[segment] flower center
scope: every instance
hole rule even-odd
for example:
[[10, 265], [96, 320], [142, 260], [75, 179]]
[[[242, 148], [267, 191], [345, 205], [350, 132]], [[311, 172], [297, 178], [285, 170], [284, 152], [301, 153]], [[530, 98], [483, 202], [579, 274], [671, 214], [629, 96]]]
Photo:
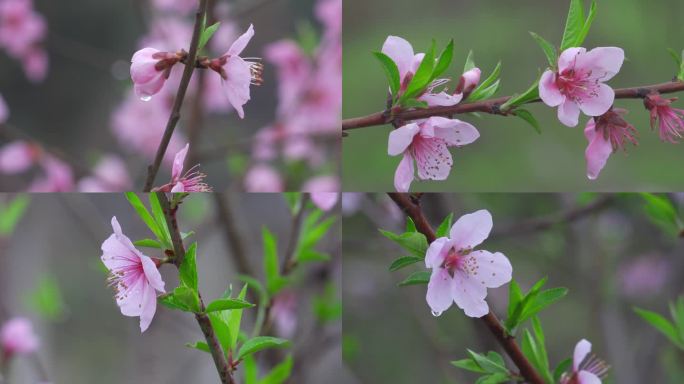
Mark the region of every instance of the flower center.
[[556, 84], [561, 93], [575, 102], [579, 103], [584, 99], [590, 98], [598, 96], [598, 79], [591, 79], [592, 71], [578, 70], [574, 68], [569, 68], [556, 75]]
[[442, 267], [448, 271], [451, 276], [458, 270], [470, 273], [469, 263], [469, 259], [466, 259], [466, 256], [473, 250], [469, 249], [460, 249], [462, 250], [451, 249], [445, 258]]

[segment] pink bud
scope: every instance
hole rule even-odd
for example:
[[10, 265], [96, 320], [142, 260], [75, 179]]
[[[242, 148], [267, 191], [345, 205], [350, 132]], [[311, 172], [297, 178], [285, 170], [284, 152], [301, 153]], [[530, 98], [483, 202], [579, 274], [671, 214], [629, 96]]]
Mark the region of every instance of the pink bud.
[[160, 91], [169, 75], [171, 67], [179, 60], [170, 56], [165, 52], [161, 52], [153, 48], [146, 47], [136, 52], [133, 56], [130, 71], [131, 77], [134, 83], [134, 88], [137, 95], [144, 101], [150, 100], [152, 96]]
[[4, 354], [8, 356], [19, 354], [30, 354], [38, 348], [38, 338], [34, 333], [30, 320], [23, 318], [14, 318], [5, 323], [0, 331], [0, 343]]
[[23, 141], [15, 141], [0, 148], [0, 172], [8, 174], [14, 174], [23, 172], [29, 168], [34, 162], [37, 156], [38, 152], [35, 146]]
[[481, 70], [476, 67], [465, 72], [461, 77], [459, 84], [457, 88], [457, 93], [464, 93], [468, 94], [472, 92], [476, 88], [479, 83], [481, 74]]

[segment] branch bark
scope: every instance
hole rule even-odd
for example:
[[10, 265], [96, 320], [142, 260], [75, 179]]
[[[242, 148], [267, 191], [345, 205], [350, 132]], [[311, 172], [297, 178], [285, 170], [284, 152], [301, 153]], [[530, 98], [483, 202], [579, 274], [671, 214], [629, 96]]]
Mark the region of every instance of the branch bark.
[[[512, 336], [508, 335], [494, 313], [490, 311], [488, 314], [480, 318], [491, 332], [507, 354], [519, 369], [521, 375], [528, 382], [534, 384], [545, 384], [543, 379], [524, 355]], [[414, 222], [418, 231], [425, 235], [427, 239], [430, 243], [436, 239], [435, 233], [421, 209], [418, 197], [403, 193], [388, 193], [389, 196], [406, 215], [410, 217]]]
[[144, 188], [144, 192], [150, 192], [162, 161], [165, 155], [170, 141], [176, 126], [180, 118], [180, 112], [195, 66], [195, 62], [197, 58], [200, 36], [202, 32], [202, 25], [207, 9], [208, 0], [200, 0], [198, 8], [195, 17], [195, 22], [190, 46], [188, 54], [188, 60], [183, 73], [173, 107], [153, 163], [148, 168], [148, 173]]
[[[430, 107], [422, 109], [416, 109], [400, 111], [392, 115], [385, 111], [378, 112], [365, 116], [342, 120], [342, 131], [374, 126], [389, 124], [395, 121], [402, 121], [428, 118], [432, 116], [441, 116], [477, 112], [499, 115], [507, 115], [511, 112], [504, 112], [499, 108], [513, 96], [506, 96], [494, 99], [458, 104], [454, 106], [442, 107]], [[680, 81], [672, 81], [665, 83], [625, 88], [615, 90], [615, 99], [644, 98], [649, 92], [656, 91], [662, 94], [684, 91], [684, 82]], [[535, 99], [529, 103], [536, 103], [541, 102], [541, 99]]]

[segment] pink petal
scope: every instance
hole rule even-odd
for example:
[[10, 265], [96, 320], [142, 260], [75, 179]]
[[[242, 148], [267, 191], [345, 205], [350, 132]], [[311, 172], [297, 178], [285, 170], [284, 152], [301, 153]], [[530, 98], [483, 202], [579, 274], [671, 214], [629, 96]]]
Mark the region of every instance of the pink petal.
[[313, 203], [320, 209], [324, 211], [327, 211], [334, 207], [337, 202], [339, 198], [339, 192], [311, 192], [311, 198]]
[[454, 276], [454, 282], [452, 286], [452, 296], [457, 306], [463, 310], [467, 316], [479, 318], [486, 315], [489, 311], [489, 307], [485, 300], [487, 293], [485, 285], [474, 279], [468, 278], [470, 277], [463, 272], [457, 271]]
[[437, 268], [433, 270], [427, 287], [426, 300], [432, 311], [433, 315], [438, 316], [452, 305], [452, 288], [453, 280], [446, 269], [441, 268]]
[[139, 274], [136, 278], [134, 282], [125, 289], [125, 292], [119, 292], [116, 297], [116, 300], [121, 312], [124, 316], [133, 317], [140, 316], [143, 310], [144, 291], [148, 285], [143, 274]]
[[390, 133], [388, 141], [388, 154], [391, 156], [395, 156], [400, 154], [404, 152], [409, 147], [412, 142], [414, 137], [420, 130], [419, 126], [414, 123], [410, 123], [394, 130]]
[[569, 127], [574, 127], [578, 125], [579, 121], [580, 109], [577, 104], [573, 101], [566, 99], [558, 108], [557, 115], [560, 122]]
[[397, 168], [395, 172], [394, 183], [395, 189], [399, 192], [408, 192], [411, 184], [414, 178], [413, 157], [408, 153], [404, 153], [403, 157]]
[[244, 114], [243, 105], [247, 103], [250, 99], [250, 94], [251, 72], [249, 64], [245, 62], [242, 58], [236, 56], [229, 58], [224, 68], [227, 73], [227, 79], [223, 81], [223, 89], [231, 104], [237, 112], [240, 118], [244, 118]]
[[144, 48], [134, 53], [131, 62], [130, 72], [132, 80], [136, 83], [146, 83], [152, 80], [159, 75], [160, 71], [157, 71], [155, 67], [159, 59], [154, 59], [153, 55], [160, 52], [157, 49], [147, 47], [149, 48]]
[[579, 384], [601, 384], [601, 379], [593, 373], [586, 371], [583, 370], [578, 373]]
[[591, 50], [584, 55], [578, 58], [578, 67], [591, 71], [592, 75], [591, 78], [597, 79], [603, 82], [610, 80], [612, 78], [619, 72], [624, 61], [624, 53], [623, 49], [616, 47], [598, 47]]
[[481, 70], [476, 67], [469, 70], [462, 74], [463, 82], [464, 80], [463, 87], [464, 91], [472, 91], [479, 83], [481, 75]]
[[419, 100], [427, 102], [428, 106], [452, 106], [458, 104], [462, 99], [463, 95], [461, 94], [451, 95], [443, 91], [438, 94], [431, 94], [427, 93], [420, 97], [419, 96]]
[[141, 260], [145, 276], [151, 286], [160, 292], [164, 292], [165, 284], [157, 267], [152, 259], [146, 256], [142, 256]]
[[442, 265], [447, 254], [451, 247], [451, 243], [449, 239], [445, 237], [441, 237], [433, 241], [430, 245], [426, 253], [425, 262], [426, 268], [437, 269]]
[[602, 83], [596, 85], [597, 95], [582, 100], [582, 103], [579, 104], [579, 108], [588, 116], [601, 116], [607, 112], [613, 104], [615, 96], [613, 89], [609, 86]]
[[146, 99], [158, 93], [161, 89], [165, 83], [166, 79], [163, 74], [163, 72], [158, 72], [157, 76], [151, 80], [145, 83], [134, 83], [134, 90], [137, 96], [141, 98]]
[[0, 349], [9, 355], [18, 354], [28, 354], [33, 352], [38, 348], [39, 344], [38, 338], [35, 334], [30, 320], [22, 317], [17, 317], [10, 320], [3, 324], [0, 330]]
[[189, 143], [176, 153], [174, 160], [172, 168], [172, 180], [176, 181], [179, 180], [182, 175], [183, 168], [186, 156], [188, 152], [189, 148]]
[[418, 53], [416, 54], [415, 54], [412, 60], [409, 68], [409, 72], [414, 73], [416, 72], [423, 60], [426, 54], [422, 53]]
[[251, 23], [246, 32], [239, 37], [231, 46], [226, 54], [233, 56], [239, 56], [254, 35], [254, 29]]
[[409, 69], [414, 56], [413, 48], [409, 42], [402, 38], [394, 36], [388, 36], [383, 45], [382, 52], [393, 60], [397, 66], [400, 74], [400, 78], [403, 79]]
[[561, 105], [565, 100], [565, 96], [562, 95], [556, 84], [555, 79], [555, 74], [552, 70], [547, 70], [542, 74], [539, 84], [539, 94], [541, 99], [547, 106], [554, 107]]
[[585, 157], [587, 165], [587, 177], [591, 180], [597, 179], [600, 173], [613, 151], [612, 145], [609, 140], [606, 140], [604, 136], [595, 132], [595, 126], [594, 119], [590, 119], [587, 124], [585, 130], [585, 136], [589, 142], [585, 152]]
[[171, 192], [172, 193], [181, 193], [186, 192], [185, 187], [185, 186], [182, 182], [178, 182], [172, 187]]
[[147, 330], [152, 321], [156, 310], [157, 300], [156, 293], [153, 287], [148, 284], [146, 284], [143, 291], [141, 305], [142, 303], [142, 309], [140, 315], [140, 325], [141, 333]]
[[449, 119], [442, 117], [432, 117], [424, 124], [432, 127], [434, 132], [434, 137], [442, 139], [450, 146], [461, 146], [473, 143], [475, 141], [480, 137], [478, 130], [470, 124], [456, 119]]
[[445, 180], [449, 175], [453, 162], [452, 157], [448, 149], [447, 144], [444, 140], [436, 138], [421, 138], [420, 140], [416, 140], [413, 145], [413, 153], [416, 160], [418, 172], [418, 177], [423, 180]]
[[31, 145], [23, 141], [14, 141], [0, 148], [0, 172], [11, 174], [19, 173], [28, 170], [34, 162], [34, 152]]
[[573, 357], [573, 369], [575, 372], [579, 370], [580, 365], [591, 351], [591, 343], [585, 339], [581, 339], [577, 344], [574, 350]]
[[477, 265], [479, 268], [476, 276], [471, 276], [471, 278], [484, 284], [488, 288], [497, 288], [509, 282], [512, 277], [512, 266], [510, 262], [504, 254], [498, 252], [493, 254], [487, 251], [481, 250], [473, 252], [466, 257], [468, 265]]
[[479, 211], [461, 216], [453, 225], [450, 231], [450, 237], [457, 249], [472, 249], [483, 242], [489, 235], [493, 226], [492, 215], [486, 210], [479, 210]]
[[558, 68], [559, 72], [563, 72], [566, 69], [570, 68], [574, 68], [576, 63], [580, 55], [586, 54], [586, 49], [581, 47], [572, 47], [574, 48], [569, 48], [562, 52], [559, 58], [558, 63]]

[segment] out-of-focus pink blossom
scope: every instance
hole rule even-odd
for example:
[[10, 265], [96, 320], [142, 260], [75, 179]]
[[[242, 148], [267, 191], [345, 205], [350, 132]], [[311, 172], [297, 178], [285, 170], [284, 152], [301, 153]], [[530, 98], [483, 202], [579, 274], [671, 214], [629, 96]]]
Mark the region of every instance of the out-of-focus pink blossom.
[[93, 170], [93, 175], [79, 180], [77, 188], [82, 192], [118, 192], [130, 190], [132, 183], [125, 164], [121, 158], [115, 155], [106, 155], [99, 160]]
[[4, 48], [10, 56], [22, 62], [28, 78], [32, 81], [39, 81], [43, 79], [47, 71], [48, 61], [47, 55], [41, 46], [42, 42], [45, 38], [47, 30], [45, 19], [33, 9], [33, 2], [29, 0], [2, 0], [0, 4], [0, 48]]
[[569, 48], [562, 52], [558, 60], [558, 70], [546, 70], [539, 81], [539, 91], [540, 97], [545, 104], [551, 107], [558, 107], [558, 119], [565, 125], [571, 127], [577, 126], [581, 111], [589, 116], [600, 116], [607, 112], [613, 104], [615, 94], [612, 88], [604, 83], [616, 75], [620, 70], [624, 60], [624, 52], [621, 48], [613, 47], [599, 47], [587, 52], [585, 48], [579, 47]]
[[298, 302], [297, 297], [294, 292], [288, 291], [283, 291], [274, 298], [271, 311], [274, 321], [276, 332], [280, 337], [289, 338], [293, 337], [295, 333], [298, 324], [297, 311]]
[[244, 182], [246, 192], [282, 192], [284, 189], [284, 183], [279, 173], [270, 166], [262, 164], [254, 165], [247, 171]]
[[341, 204], [341, 208], [343, 215], [348, 216], [352, 215], [358, 211], [361, 207], [363, 201], [364, 195], [363, 193], [355, 192], [343, 192], [342, 195]]
[[607, 162], [610, 155], [619, 150], [626, 150], [625, 146], [627, 143], [638, 144], [635, 136], [637, 132], [635, 128], [621, 117], [628, 112], [625, 109], [613, 108], [604, 114], [596, 118], [592, 118], [588, 121], [584, 131], [586, 137], [589, 143], [586, 149], [585, 154], [587, 165], [587, 177], [592, 180], [596, 179]]
[[487, 295], [487, 288], [497, 288], [509, 282], [512, 277], [512, 267], [505, 254], [473, 249], [484, 241], [489, 235], [493, 226], [491, 214], [486, 210], [481, 210], [470, 214], [464, 215], [456, 221], [450, 230], [449, 237], [441, 237], [432, 242], [427, 251], [425, 261], [426, 267], [433, 270], [428, 285], [426, 300], [434, 315], [439, 316], [455, 302], [459, 308], [463, 309], [466, 315], [472, 317], [483, 317], [490, 311], [485, 299]]
[[652, 256], [643, 256], [627, 262], [619, 267], [618, 274], [619, 282], [623, 293], [628, 296], [641, 297], [655, 296], [663, 290], [671, 274], [671, 264], [666, 259]]
[[677, 100], [677, 98], [663, 98], [656, 92], [648, 94], [644, 100], [645, 107], [649, 110], [651, 126], [653, 130], [657, 129], [661, 140], [672, 143], [676, 143], [681, 139], [684, 132], [684, 109], [679, 109], [671, 107], [671, 103]]
[[14, 141], [0, 148], [0, 172], [8, 174], [14, 174], [23, 172], [29, 169], [36, 161], [40, 154], [40, 149], [34, 145], [24, 141]]
[[477, 129], [470, 124], [456, 119], [449, 119], [441, 117], [431, 117], [426, 120], [407, 124], [391, 132], [389, 137], [388, 152], [390, 156], [404, 155], [395, 173], [394, 185], [398, 192], [407, 192], [414, 178], [414, 160], [418, 169], [417, 175], [420, 180], [444, 180], [448, 177], [453, 163], [448, 147], [455, 146], [459, 147], [474, 142], [479, 136]]
[[156, 312], [157, 296], [156, 291], [164, 293], [164, 283], [154, 261], [140, 252], [133, 244], [128, 237], [124, 235], [116, 217], [112, 217], [111, 223], [114, 233], [104, 241], [101, 247], [103, 253], [101, 259], [110, 272], [108, 282], [116, 291], [115, 298], [123, 316], [140, 317], [140, 328], [143, 333], [149, 326]]
[[263, 81], [261, 77], [263, 71], [263, 67], [261, 63], [254, 61], [246, 60], [239, 56], [252, 38], [254, 34], [254, 26], [250, 24], [249, 28], [244, 34], [237, 38], [226, 53], [219, 58], [211, 60], [209, 67], [218, 73], [222, 77], [224, 91], [228, 99], [237, 112], [240, 118], [244, 118], [244, 112], [243, 107], [250, 99], [250, 84], [260, 85]]
[[28, 187], [29, 192], [71, 192], [74, 188], [74, 179], [70, 166], [54, 156], [45, 153], [40, 159], [39, 163], [44, 173], [43, 175], [34, 180], [29, 188]]
[[147, 101], [161, 90], [165, 82], [169, 78], [172, 67], [180, 61], [179, 57], [175, 54], [160, 51], [153, 48], [147, 47], [135, 52], [132, 58], [130, 71], [134, 86], [135, 93], [143, 100]]
[[9, 118], [10, 112], [9, 113], [9, 108], [1, 94], [0, 97], [0, 124], [4, 124]]
[[310, 180], [304, 184], [302, 190], [311, 193], [311, 200], [321, 210], [327, 211], [334, 207], [339, 199], [340, 191], [339, 193], [340, 187], [339, 182], [337, 178], [332, 176], [320, 176]]
[[169, 12], [176, 12], [182, 14], [186, 14], [192, 11], [197, 8], [198, 4], [198, 0], [153, 0], [152, 4], [157, 10]]
[[341, 34], [342, 26], [342, 0], [320, 0], [316, 6], [316, 16], [323, 24], [325, 28], [325, 37], [329, 39], [338, 39]]
[[48, 68], [49, 64], [47, 52], [42, 49], [32, 49], [27, 54], [22, 57], [22, 61], [25, 74], [29, 80], [35, 83], [43, 81], [47, 75]]
[[2, 356], [8, 358], [17, 355], [24, 355], [32, 353], [38, 348], [39, 344], [38, 338], [35, 334], [30, 320], [21, 317], [17, 317], [10, 320], [5, 323], [0, 330], [0, 344], [2, 351]]
[[601, 384], [601, 378], [605, 376], [608, 371], [609, 367], [606, 363], [599, 359], [594, 355], [590, 355], [591, 351], [591, 343], [584, 339], [579, 341], [574, 350], [572, 372], [563, 374], [561, 378], [561, 384]]
[[207, 184], [203, 182], [205, 175], [199, 171], [199, 165], [195, 165], [184, 174], [183, 172], [184, 164], [189, 148], [189, 144], [185, 144], [187, 145], [177, 153], [174, 159], [172, 170], [172, 178], [171, 182], [163, 186], [153, 189], [156, 191], [170, 192], [174, 193], [191, 192], [211, 192], [211, 188]]

